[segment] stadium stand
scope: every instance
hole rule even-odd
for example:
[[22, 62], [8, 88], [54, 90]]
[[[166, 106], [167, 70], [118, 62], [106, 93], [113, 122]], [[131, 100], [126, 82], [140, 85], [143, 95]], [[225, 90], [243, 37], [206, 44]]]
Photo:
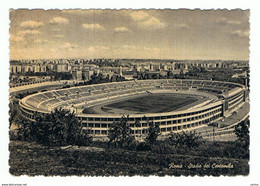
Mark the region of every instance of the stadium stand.
[[[30, 119], [34, 119], [36, 112], [44, 114], [50, 113], [55, 108], [78, 108], [84, 106], [91, 107], [107, 101], [115, 100], [129, 97], [140, 94], [145, 94], [158, 91], [170, 91], [174, 92], [178, 91], [187, 92], [199, 92], [214, 95], [220, 99], [213, 99], [191, 109], [161, 113], [146, 113], [145, 116], [150, 120], [152, 120], [160, 125], [162, 134], [168, 134], [172, 132], [178, 132], [184, 129], [196, 128], [221, 118], [228, 112], [238, 106], [245, 101], [245, 87], [239, 84], [226, 82], [221, 82], [204, 80], [178, 79], [158, 79], [154, 80], [138, 80], [90, 85], [47, 91], [30, 95], [20, 100], [21, 109], [24, 116]], [[95, 114], [88, 114], [76, 113], [78, 118], [83, 121], [84, 126], [88, 127], [93, 126], [89, 130], [91, 134], [99, 136], [106, 136], [110, 125], [115, 121], [117, 121], [123, 116], [114, 114], [109, 115]], [[143, 125], [140, 127], [133, 127], [133, 135], [138, 134], [146, 133], [148, 128], [145, 124], [147, 122], [144, 118], [144, 114], [130, 114], [129, 117], [132, 123], [139, 121]], [[98, 127], [95, 127], [95, 124], [102, 124]]]

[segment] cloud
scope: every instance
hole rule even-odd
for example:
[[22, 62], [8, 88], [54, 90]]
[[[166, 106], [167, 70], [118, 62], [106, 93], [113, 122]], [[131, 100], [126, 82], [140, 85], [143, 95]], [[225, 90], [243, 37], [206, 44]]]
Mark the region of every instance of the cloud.
[[144, 21], [143, 21], [141, 25], [142, 25], [148, 28], [152, 28], [157, 29], [165, 27], [165, 24], [160, 22], [160, 20], [154, 17], [152, 17], [148, 19]]
[[86, 55], [89, 57], [87, 58], [92, 58], [107, 57], [112, 54], [111, 53], [110, 47], [105, 46], [101, 45], [96, 45], [94, 46], [90, 46], [85, 49], [84, 50], [84, 55]]
[[230, 32], [231, 35], [235, 37], [245, 38], [249, 38], [249, 30], [244, 30], [246, 31], [240, 30], [237, 30]]
[[11, 40], [15, 42], [20, 42], [25, 40], [23, 39], [25, 38], [21, 37], [17, 36], [19, 37], [15, 37], [12, 39]]
[[78, 48], [78, 45], [70, 43], [71, 42], [67, 42], [63, 43], [63, 44], [59, 46], [59, 48], [64, 49], [74, 49]]
[[227, 23], [227, 19], [225, 18], [218, 18], [216, 21], [216, 23], [224, 25], [228, 24]]
[[15, 42], [24, 42], [26, 38], [25, 37], [25, 36], [30, 35], [37, 35], [41, 33], [39, 30], [22, 30], [18, 31], [16, 35], [10, 34], [10, 41]]
[[82, 24], [83, 27], [88, 30], [104, 30], [105, 28], [101, 25], [97, 23], [93, 23], [95, 24]]
[[218, 18], [216, 22], [219, 24], [226, 25], [239, 25], [243, 22], [236, 20], [229, 20], [225, 18], [219, 18], [219, 20]]
[[149, 19], [150, 15], [148, 13], [141, 11], [133, 11], [135, 12], [131, 12], [130, 15], [132, 19], [137, 21], [141, 21]]
[[10, 34], [10, 41], [13, 42], [23, 42], [24, 40], [24, 38], [20, 36], [15, 36], [12, 34]]
[[57, 52], [57, 48], [51, 48], [51, 50], [50, 48], [51, 52]]
[[163, 49], [158, 47], [150, 46], [142, 46], [138, 44], [136, 45], [123, 45], [114, 49], [112, 53], [116, 55], [120, 58], [158, 58], [162, 58], [165, 52], [165, 48]]
[[153, 52], [160, 52], [161, 50], [160, 48], [154, 47], [139, 46], [133, 45], [123, 45], [121, 48], [125, 50], [134, 50], [138, 51]]
[[108, 51], [109, 53], [110, 48], [106, 46], [98, 45], [96, 46], [91, 46], [87, 48], [86, 49], [86, 53], [92, 57], [96, 57], [95, 55], [101, 56], [107, 53]]
[[54, 24], [68, 24], [69, 22], [69, 20], [65, 18], [61, 17], [55, 17], [49, 21], [49, 23]]
[[67, 10], [62, 10], [61, 12], [66, 14], [77, 15], [84, 15], [95, 14], [93, 13], [98, 14], [100, 13], [104, 10], [93, 10], [95, 9], [88, 10], [74, 9], [69, 9]]
[[162, 50], [160, 48], [154, 47], [144, 47], [144, 51], [145, 50], [149, 52], [149, 51], [152, 52], [159, 52]]
[[64, 35], [58, 34], [57, 35], [53, 35], [54, 38], [64, 38]]
[[61, 30], [60, 28], [51, 28], [51, 30], [57, 32]]
[[44, 25], [43, 24], [42, 22], [34, 21], [25, 21], [20, 23], [20, 27], [25, 28], [33, 28], [31, 29], [37, 28]]
[[17, 34], [17, 36], [22, 36], [22, 37], [26, 35], [36, 35], [42, 33], [38, 30], [20, 30]]
[[158, 29], [162, 28], [166, 26], [165, 23], [162, 22], [157, 18], [151, 15], [146, 12], [142, 11], [134, 11], [129, 14], [133, 21], [137, 22], [138, 26], [142, 28], [153, 29]]
[[91, 46], [87, 49], [89, 52], [100, 51], [105, 50], [109, 50], [110, 48], [106, 46], [100, 46], [102, 45], [98, 46]]
[[176, 24], [174, 25], [178, 28], [188, 28], [190, 27], [186, 24], [182, 23], [178, 24]]
[[49, 42], [49, 40], [43, 39], [38, 39], [34, 40], [34, 43], [39, 44], [44, 44]]
[[231, 20], [227, 21], [227, 24], [234, 25], [240, 25], [241, 23], [241, 21]]
[[119, 32], [125, 32], [130, 31], [127, 27], [121, 26], [120, 27], [116, 27], [115, 26], [114, 31]]
[[130, 49], [130, 50], [138, 48], [134, 45], [123, 45], [121, 48], [128, 50]]

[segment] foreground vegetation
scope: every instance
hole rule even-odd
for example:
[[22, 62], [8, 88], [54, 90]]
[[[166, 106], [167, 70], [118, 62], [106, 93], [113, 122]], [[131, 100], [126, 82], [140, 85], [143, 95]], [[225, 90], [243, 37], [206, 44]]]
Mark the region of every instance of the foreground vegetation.
[[[161, 176], [166, 175], [173, 175], [177, 176], [184, 175], [247, 175], [249, 172], [249, 121], [242, 122], [237, 126], [235, 131], [239, 140], [232, 142], [211, 142], [203, 140], [201, 136], [194, 132], [184, 132], [177, 134], [173, 134], [167, 139], [159, 141], [157, 138], [161, 135], [159, 126], [152, 121], [147, 121], [147, 135], [143, 142], [137, 141], [131, 134], [131, 126], [129, 123], [129, 118], [123, 116], [120, 121], [113, 123], [110, 128], [108, 136], [109, 140], [104, 142], [98, 141], [92, 141], [92, 139], [86, 131], [82, 130], [81, 122], [77, 120], [74, 114], [65, 110], [57, 109], [49, 115], [42, 116], [38, 114], [35, 121], [21, 120], [17, 113], [12, 115], [12, 122], [19, 122], [19, 128], [14, 132], [13, 130], [10, 134], [11, 141], [9, 145], [10, 155], [9, 163], [10, 167], [10, 173], [14, 175], [82, 175], [110, 176], [127, 175], [131, 176], [136, 175], [157, 175]], [[137, 127], [141, 124], [137, 121], [134, 125]]]
[[[9, 162], [10, 168], [10, 173], [17, 176], [20, 175], [43, 175], [47, 176], [54, 175], [62, 175], [60, 176], [75, 175], [102, 176], [113, 176], [126, 175], [130, 176], [139, 175], [147, 176], [152, 175], [156, 175], [160, 176], [167, 175], [172, 175], [176, 176], [185, 175], [212, 175], [216, 176], [223, 175], [247, 175], [249, 172], [248, 159], [237, 159], [216, 157], [198, 156], [175, 154], [160, 154], [149, 151], [132, 151], [120, 149], [109, 149], [102, 151], [74, 150], [67, 150], [56, 147], [51, 147], [51, 148], [34, 143], [20, 142], [11, 142], [9, 147], [10, 151], [10, 158]], [[233, 165], [233, 168], [213, 168], [214, 164]], [[204, 165], [208, 164], [209, 168], [191, 168], [191, 164], [196, 165]], [[172, 164], [184, 166], [182, 168], [174, 168]]]

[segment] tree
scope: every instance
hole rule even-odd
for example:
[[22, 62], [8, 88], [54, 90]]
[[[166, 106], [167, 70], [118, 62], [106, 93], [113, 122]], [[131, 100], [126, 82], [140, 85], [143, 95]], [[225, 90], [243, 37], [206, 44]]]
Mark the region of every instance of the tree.
[[237, 138], [237, 142], [239, 142], [242, 146], [245, 149], [249, 149], [249, 128], [250, 124], [248, 119], [246, 120], [241, 122], [237, 125], [236, 125], [235, 129], [235, 133], [238, 139]]
[[[77, 119], [74, 113], [64, 109], [58, 109], [56, 108], [55, 110], [50, 113], [52, 114], [40, 115], [38, 114], [35, 119], [36, 121], [32, 123], [29, 127], [31, 139], [35, 140], [39, 143], [49, 146], [75, 145], [85, 145], [88, 143], [87, 142], [91, 142], [92, 138], [87, 135], [82, 132], [82, 126], [81, 122]], [[83, 140], [81, 135], [82, 135], [84, 134], [84, 138], [86, 139], [86, 144], [82, 144]]]
[[202, 136], [197, 134], [195, 131], [186, 132], [182, 131], [181, 133], [172, 133], [169, 139], [172, 145], [174, 145], [176, 148], [181, 147], [181, 148], [186, 147], [190, 150], [189, 151], [193, 148], [196, 149], [203, 143]]
[[18, 101], [14, 100], [15, 101], [10, 101], [9, 106], [9, 129], [14, 121], [15, 123], [15, 121], [18, 117], [19, 113], [18, 115], [18, 107], [17, 109], [18, 105]]
[[125, 117], [126, 116], [122, 116], [122, 117], [120, 120], [120, 121], [112, 123], [112, 124], [109, 130], [108, 135], [109, 141], [109, 145], [110, 143], [114, 143], [117, 145], [121, 148], [127, 147], [127, 146], [131, 145], [132, 142], [133, 144], [134, 138], [131, 134], [131, 130], [130, 125], [128, 122], [129, 120], [129, 116]]
[[159, 125], [154, 123], [153, 121], [151, 122], [147, 121], [149, 125], [147, 137], [146, 136], [145, 142], [149, 144], [151, 148], [152, 148], [155, 143], [157, 139], [160, 134], [160, 129]]
[[32, 123], [30, 120], [26, 120], [22, 119], [24, 120], [19, 120], [19, 126], [18, 126], [19, 128], [17, 130], [17, 140], [26, 141], [30, 141], [32, 140], [32, 136], [31, 135], [33, 134], [31, 130], [30, 131], [30, 127]]

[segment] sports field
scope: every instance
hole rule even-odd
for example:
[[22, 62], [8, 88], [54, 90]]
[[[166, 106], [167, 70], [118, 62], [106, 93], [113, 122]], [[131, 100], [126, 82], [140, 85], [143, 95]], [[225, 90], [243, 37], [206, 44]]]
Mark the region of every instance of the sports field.
[[104, 108], [109, 109], [118, 109], [134, 111], [144, 113], [146, 112], [151, 113], [169, 112], [177, 109], [184, 106], [192, 103], [198, 101], [199, 97], [195, 95], [182, 94], [178, 94], [174, 93], [175, 94], [167, 93], [160, 93], [156, 94], [150, 94], [135, 98], [131, 98], [126, 100], [121, 101], [112, 103], [113, 104], [104, 105]]

